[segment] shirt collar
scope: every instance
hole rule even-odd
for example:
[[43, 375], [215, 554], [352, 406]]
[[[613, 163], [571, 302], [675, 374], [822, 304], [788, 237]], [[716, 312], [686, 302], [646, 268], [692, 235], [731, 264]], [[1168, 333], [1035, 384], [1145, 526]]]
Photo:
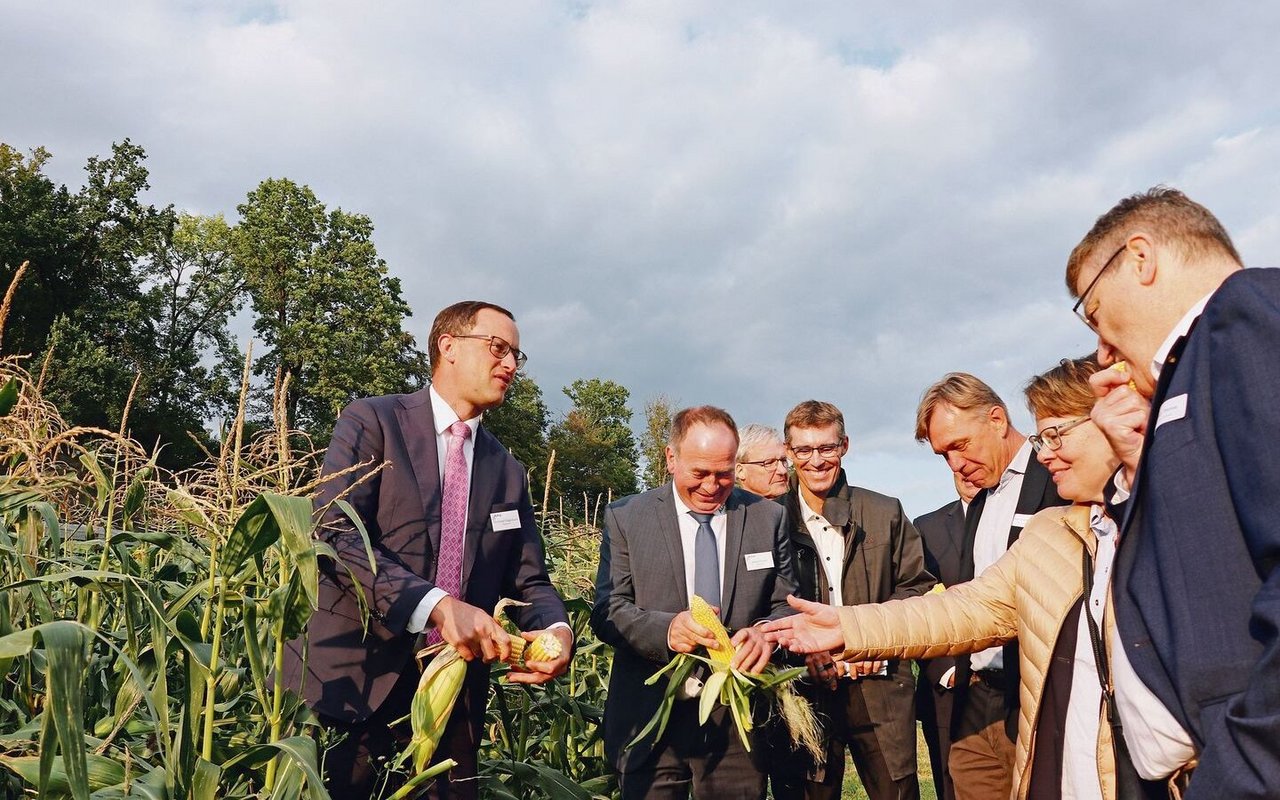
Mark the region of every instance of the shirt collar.
[[1174, 345], [1178, 339], [1186, 335], [1196, 320], [1203, 312], [1205, 307], [1214, 293], [1210, 292], [1189, 309], [1173, 329], [1157, 350], [1151, 363], [1151, 372], [1154, 379], [1158, 382], [1163, 367]]
[[[683, 501], [678, 492], [673, 481], [672, 486], [672, 493], [679, 518], [683, 519], [692, 511]], [[725, 513], [725, 504], [721, 504], [713, 513], [713, 517], [721, 515]]]
[[1116, 524], [1105, 512], [1105, 507], [1100, 504], [1092, 504], [1090, 511], [1090, 527], [1099, 538], [1103, 538], [1111, 536], [1118, 532]]
[[998, 485], [993, 491], [997, 493], [1003, 489], [1016, 476], [1021, 476], [1025, 474], [1029, 461], [1032, 448], [1030, 441], [1025, 440], [1001, 476]]
[[[436, 436], [443, 436], [450, 426], [460, 418], [447, 402], [439, 394], [432, 385], [429, 392], [432, 408]], [[473, 442], [479, 424], [483, 416], [482, 414], [465, 421], [471, 429]]]
[[797, 489], [797, 496], [804, 514], [804, 521], [807, 523], [815, 519], [825, 521], [821, 514], [813, 510], [808, 504], [804, 498], [804, 494]]

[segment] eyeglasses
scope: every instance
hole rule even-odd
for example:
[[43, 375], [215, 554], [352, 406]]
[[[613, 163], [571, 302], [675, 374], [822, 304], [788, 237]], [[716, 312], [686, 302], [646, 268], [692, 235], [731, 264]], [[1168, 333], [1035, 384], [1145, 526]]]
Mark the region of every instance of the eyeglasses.
[[509, 353], [514, 354], [517, 369], [521, 369], [527, 362], [527, 354], [513, 346], [503, 338], [493, 335], [461, 334], [451, 334], [455, 338], [474, 339], [487, 341], [489, 350], [495, 358], [504, 359]]
[[1085, 313], [1082, 309], [1090, 293], [1111, 264], [1115, 262], [1117, 257], [1126, 250], [1128, 243], [1127, 240], [1104, 264], [1082, 293], [1072, 308], [1072, 312], [1096, 333], [1097, 329], [1096, 323], [1091, 314]]
[[787, 460], [784, 456], [775, 458], [758, 461], [742, 461], [738, 463], [753, 465], [761, 467], [767, 470], [774, 470], [780, 463], [785, 469], [787, 465]]
[[1027, 438], [1037, 453], [1046, 447], [1053, 452], [1061, 448], [1063, 434], [1083, 423], [1089, 421], [1091, 417], [1085, 416], [1060, 425], [1048, 427], [1036, 434], [1031, 435]]
[[797, 461], [807, 461], [816, 451], [823, 459], [828, 459], [839, 454], [844, 441], [839, 442], [831, 443], [815, 446], [807, 446], [793, 447], [788, 444], [788, 449]]

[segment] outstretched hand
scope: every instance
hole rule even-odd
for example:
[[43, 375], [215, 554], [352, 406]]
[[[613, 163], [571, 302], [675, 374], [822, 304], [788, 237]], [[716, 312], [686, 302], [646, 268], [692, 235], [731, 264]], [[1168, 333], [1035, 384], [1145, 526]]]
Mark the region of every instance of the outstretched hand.
[[830, 605], [808, 601], [789, 595], [787, 599], [790, 605], [800, 613], [767, 622], [761, 625], [769, 640], [787, 648], [793, 652], [802, 654], [843, 652], [845, 645], [838, 612]]

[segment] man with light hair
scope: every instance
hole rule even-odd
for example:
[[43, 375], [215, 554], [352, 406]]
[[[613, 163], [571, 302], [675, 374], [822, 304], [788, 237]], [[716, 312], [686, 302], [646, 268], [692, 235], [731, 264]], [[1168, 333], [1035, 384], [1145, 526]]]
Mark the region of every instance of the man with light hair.
[[1185, 787], [1185, 799], [1275, 797], [1280, 773], [1280, 493], [1280, 460], [1275, 457], [1280, 407], [1280, 269], [1245, 269], [1227, 231], [1209, 210], [1174, 189], [1159, 187], [1125, 199], [1101, 217], [1068, 258], [1066, 281], [1081, 319], [1097, 334], [1100, 363], [1128, 362], [1126, 371], [1102, 370], [1091, 378], [1099, 398], [1091, 414], [1123, 463], [1113, 485], [1112, 516], [1122, 522], [1111, 587], [1116, 619], [1107, 644], [1123, 733], [1138, 776]]
[[[997, 561], [1017, 538], [1026, 522], [1040, 509], [1067, 504], [1058, 495], [1047, 469], [1034, 458], [1029, 440], [1012, 425], [1005, 403], [989, 385], [969, 373], [955, 372], [944, 376], [923, 393], [917, 412], [916, 437], [942, 456], [958, 479], [982, 487], [966, 511], [957, 582], [967, 582]], [[1016, 642], [956, 659], [955, 667], [936, 679], [940, 687], [953, 692], [948, 769], [957, 800], [981, 800], [1009, 796], [1012, 789], [1018, 710], [1018, 656]]]
[[773, 499], [786, 493], [788, 489], [788, 464], [783, 439], [775, 429], [764, 425], [753, 423], [741, 428], [735, 472], [738, 485], [751, 492], [767, 499]]

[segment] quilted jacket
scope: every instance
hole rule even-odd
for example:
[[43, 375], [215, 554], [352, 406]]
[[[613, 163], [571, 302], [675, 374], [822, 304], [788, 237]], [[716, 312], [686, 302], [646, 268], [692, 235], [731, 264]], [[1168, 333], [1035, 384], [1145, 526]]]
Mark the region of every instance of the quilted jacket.
[[[1020, 800], [1026, 796], [1036, 724], [1051, 656], [1065, 617], [1082, 595], [1081, 547], [1094, 551], [1097, 542], [1089, 526], [1089, 505], [1043, 509], [1030, 520], [1017, 541], [998, 561], [972, 581], [950, 587], [946, 591], [878, 604], [840, 608], [841, 624], [846, 644], [844, 659], [931, 658], [972, 653], [1017, 637], [1020, 643], [1020, 711], [1015, 754], [1015, 797]], [[1105, 800], [1115, 800], [1114, 762], [1110, 728], [1101, 712], [1097, 748], [1099, 775]], [[1109, 607], [1104, 619], [1109, 629], [1113, 619]]]

